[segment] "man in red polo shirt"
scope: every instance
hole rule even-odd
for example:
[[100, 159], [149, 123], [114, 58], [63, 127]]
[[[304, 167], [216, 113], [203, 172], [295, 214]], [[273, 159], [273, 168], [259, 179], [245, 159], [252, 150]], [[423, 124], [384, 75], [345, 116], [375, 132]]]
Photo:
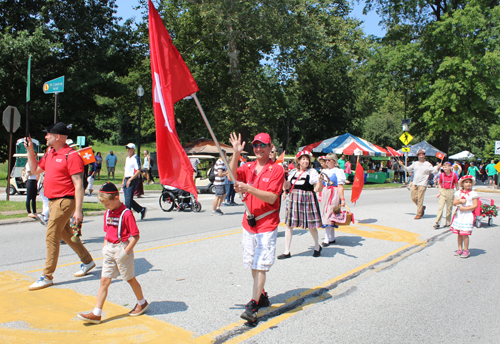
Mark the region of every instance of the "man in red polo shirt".
[[251, 214], [255, 216], [255, 223], [250, 225], [245, 213], [243, 220], [243, 258], [244, 266], [252, 270], [253, 286], [252, 300], [246, 306], [246, 310], [240, 317], [254, 323], [257, 319], [258, 308], [270, 306], [267, 293], [263, 290], [266, 278], [266, 273], [274, 263], [279, 221], [279, 208], [280, 204], [279, 195], [281, 194], [284, 181], [284, 170], [270, 159], [270, 154], [273, 148], [270, 136], [264, 132], [255, 136], [252, 144], [256, 160], [252, 162], [245, 164], [238, 168], [237, 165], [245, 143], [241, 141], [241, 134], [232, 133], [230, 138], [234, 151], [230, 166], [231, 171], [237, 172], [237, 180], [234, 184], [235, 191], [244, 194], [244, 200]]
[[76, 223], [82, 223], [84, 217], [82, 208], [84, 195], [83, 180], [84, 163], [78, 152], [68, 146], [66, 141], [71, 129], [65, 124], [60, 122], [50, 126], [45, 130], [48, 149], [47, 153], [37, 162], [34, 153], [32, 141], [30, 137], [25, 138], [25, 146], [28, 154], [28, 163], [33, 174], [39, 174], [45, 171], [44, 186], [44, 192], [49, 201], [50, 212], [46, 235], [46, 243], [47, 249], [46, 266], [43, 271], [44, 275], [29, 287], [29, 290], [36, 290], [45, 288], [53, 285], [53, 274], [56, 268], [58, 259], [61, 239], [77, 253], [82, 263], [79, 270], [73, 276], [82, 277], [95, 267], [95, 263], [88, 251], [81, 242], [77, 243], [71, 242], [72, 232], [70, 224], [71, 216]]

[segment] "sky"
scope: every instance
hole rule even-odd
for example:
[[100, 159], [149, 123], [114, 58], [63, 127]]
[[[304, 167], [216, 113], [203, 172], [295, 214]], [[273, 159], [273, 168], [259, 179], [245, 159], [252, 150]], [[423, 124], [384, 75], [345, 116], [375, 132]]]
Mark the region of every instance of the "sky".
[[[379, 37], [383, 37], [385, 35], [385, 31], [377, 23], [381, 20], [375, 12], [371, 12], [367, 15], [363, 15], [362, 12], [363, 4], [359, 5], [355, 2], [353, 12], [351, 13], [351, 17], [354, 17], [364, 22], [362, 25], [364, 29], [366, 35], [374, 35]], [[124, 19], [128, 19], [135, 16], [136, 21], [141, 20], [141, 11], [139, 10], [137, 11], [132, 9], [140, 2], [137, 0], [117, 0], [116, 2], [118, 6], [117, 13], [118, 16]]]

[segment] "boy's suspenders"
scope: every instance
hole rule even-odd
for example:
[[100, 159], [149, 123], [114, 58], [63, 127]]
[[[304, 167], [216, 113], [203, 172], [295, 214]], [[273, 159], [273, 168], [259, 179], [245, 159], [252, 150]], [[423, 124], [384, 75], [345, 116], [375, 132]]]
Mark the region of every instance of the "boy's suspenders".
[[[120, 216], [119, 221], [117, 232], [117, 236], [120, 243], [122, 242], [121, 239], [121, 234], [122, 220], [124, 215], [126, 211], [131, 211], [127, 208], [124, 210], [123, 210]], [[107, 220], [109, 215], [110, 210], [108, 209], [106, 213], [105, 219], [105, 223], [107, 224]]]

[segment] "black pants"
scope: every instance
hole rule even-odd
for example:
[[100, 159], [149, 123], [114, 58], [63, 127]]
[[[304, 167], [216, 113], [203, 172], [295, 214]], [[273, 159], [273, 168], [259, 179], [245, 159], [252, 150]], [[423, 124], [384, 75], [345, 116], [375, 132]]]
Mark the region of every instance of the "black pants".
[[[36, 207], [37, 187], [37, 180], [35, 179], [28, 179], [26, 184], [27, 192], [26, 203], [26, 207], [28, 214], [31, 213], [36, 213]], [[32, 212], [30, 209], [30, 201], [31, 203]]]

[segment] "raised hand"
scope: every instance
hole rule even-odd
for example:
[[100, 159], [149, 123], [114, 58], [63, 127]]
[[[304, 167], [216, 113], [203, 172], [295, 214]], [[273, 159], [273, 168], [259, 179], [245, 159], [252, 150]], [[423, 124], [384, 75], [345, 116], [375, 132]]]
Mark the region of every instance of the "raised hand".
[[245, 142], [241, 142], [241, 134], [238, 134], [238, 135], [234, 132], [230, 134], [230, 138], [229, 139], [233, 147], [234, 153], [236, 154], [240, 154], [243, 152], [244, 148]]

